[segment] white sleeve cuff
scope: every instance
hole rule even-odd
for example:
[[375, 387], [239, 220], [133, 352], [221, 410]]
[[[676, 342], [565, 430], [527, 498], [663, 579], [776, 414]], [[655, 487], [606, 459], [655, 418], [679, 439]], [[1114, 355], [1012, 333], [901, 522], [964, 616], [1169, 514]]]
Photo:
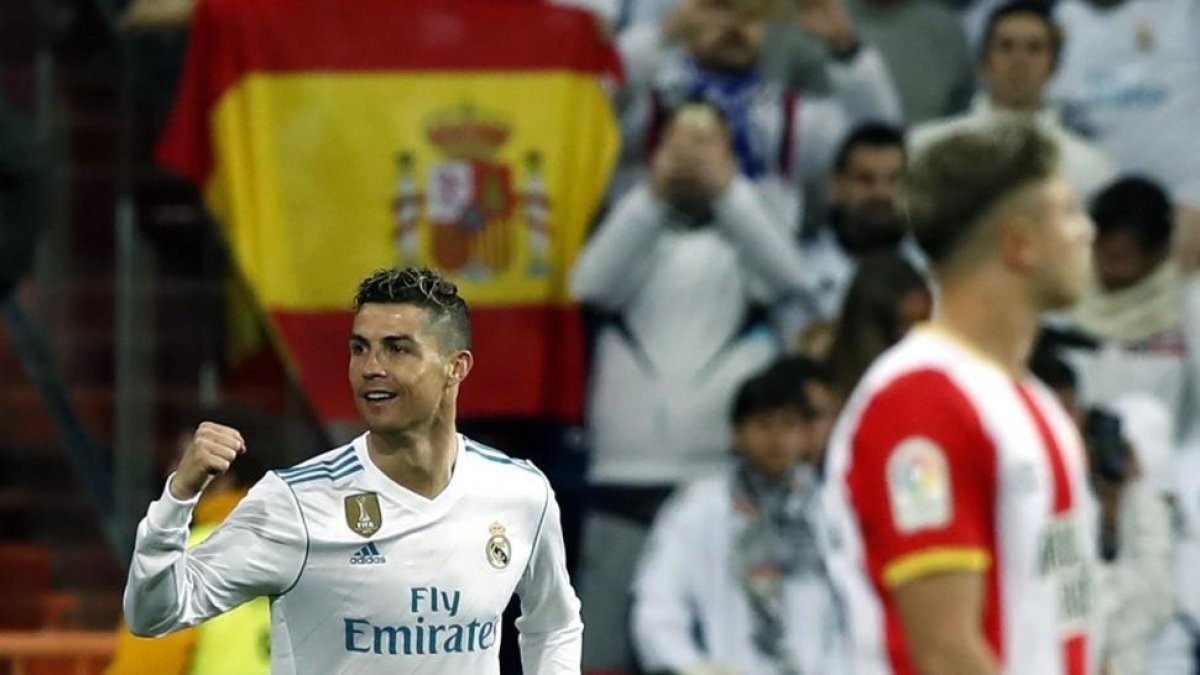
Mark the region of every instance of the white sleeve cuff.
[[148, 522], [154, 529], [167, 531], [189, 528], [193, 511], [199, 499], [199, 494], [187, 500], [179, 500], [172, 495], [169, 489], [170, 484], [175, 474], [173, 473], [167, 479], [162, 493], [159, 499], [151, 503], [147, 515]]

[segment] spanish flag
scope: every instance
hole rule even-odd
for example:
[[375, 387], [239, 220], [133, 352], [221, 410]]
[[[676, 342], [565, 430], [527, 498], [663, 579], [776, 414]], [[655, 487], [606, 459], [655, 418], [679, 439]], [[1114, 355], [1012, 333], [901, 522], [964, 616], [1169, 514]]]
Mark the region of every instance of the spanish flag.
[[414, 264], [438, 268], [456, 282], [472, 307], [477, 366], [461, 391], [460, 412], [467, 417], [538, 416], [574, 420], [581, 416], [584, 372], [582, 330], [577, 308], [569, 301], [566, 278], [608, 182], [620, 138], [603, 82], [620, 72], [617, 57], [586, 11], [523, 0], [202, 0], [196, 9], [183, 80], [169, 127], [159, 146], [159, 162], [185, 174], [201, 188], [243, 276], [267, 314], [274, 335], [321, 418], [327, 422], [357, 419], [346, 375], [346, 344], [352, 320], [350, 302], [358, 281], [375, 268]]

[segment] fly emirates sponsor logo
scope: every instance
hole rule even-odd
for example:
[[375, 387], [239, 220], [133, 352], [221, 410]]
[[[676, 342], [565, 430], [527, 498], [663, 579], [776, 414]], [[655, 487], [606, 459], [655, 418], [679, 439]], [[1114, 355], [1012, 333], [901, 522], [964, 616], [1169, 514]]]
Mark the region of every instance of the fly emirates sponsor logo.
[[461, 605], [462, 593], [457, 590], [445, 591], [432, 586], [410, 588], [409, 599], [410, 618], [407, 622], [393, 625], [381, 625], [367, 618], [344, 617], [344, 647], [349, 652], [404, 656], [484, 652], [494, 646], [498, 639], [500, 616], [484, 621], [474, 617], [469, 621], [455, 621]]

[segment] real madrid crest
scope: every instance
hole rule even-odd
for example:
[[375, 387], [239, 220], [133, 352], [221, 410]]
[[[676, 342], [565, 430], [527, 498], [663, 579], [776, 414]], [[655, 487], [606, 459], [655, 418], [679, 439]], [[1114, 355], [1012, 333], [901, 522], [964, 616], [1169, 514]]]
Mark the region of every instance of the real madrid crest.
[[490, 537], [487, 542], [485, 550], [486, 557], [490, 565], [497, 569], [505, 569], [511, 561], [511, 547], [510, 542], [506, 535], [506, 530], [504, 526], [498, 523], [494, 523], [489, 527]]
[[368, 538], [375, 534], [382, 526], [382, 515], [377, 494], [373, 492], [367, 492], [347, 496], [344, 500], [344, 507], [346, 522], [350, 529], [363, 537]]

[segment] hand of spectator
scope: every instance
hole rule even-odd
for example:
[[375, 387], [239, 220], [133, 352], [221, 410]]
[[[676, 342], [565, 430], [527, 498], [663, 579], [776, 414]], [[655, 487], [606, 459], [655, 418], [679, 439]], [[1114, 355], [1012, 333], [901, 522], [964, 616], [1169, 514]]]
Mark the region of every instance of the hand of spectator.
[[1172, 248], [1181, 273], [1185, 276], [1195, 273], [1200, 272], [1200, 209], [1187, 204], [1178, 204], [1176, 208], [1176, 223]]
[[198, 426], [191, 443], [185, 452], [168, 487], [173, 497], [180, 500], [188, 500], [202, 492], [211, 479], [226, 472], [234, 460], [247, 449], [240, 433], [235, 429], [211, 422], [203, 422]]
[[130, 30], [146, 30], [150, 29], [182, 27], [189, 24], [197, 0], [133, 0], [119, 20], [123, 28]]
[[835, 54], [844, 53], [854, 48], [857, 41], [853, 23], [842, 0], [797, 0], [800, 10], [799, 24], [803, 29], [825, 41], [830, 51]]

